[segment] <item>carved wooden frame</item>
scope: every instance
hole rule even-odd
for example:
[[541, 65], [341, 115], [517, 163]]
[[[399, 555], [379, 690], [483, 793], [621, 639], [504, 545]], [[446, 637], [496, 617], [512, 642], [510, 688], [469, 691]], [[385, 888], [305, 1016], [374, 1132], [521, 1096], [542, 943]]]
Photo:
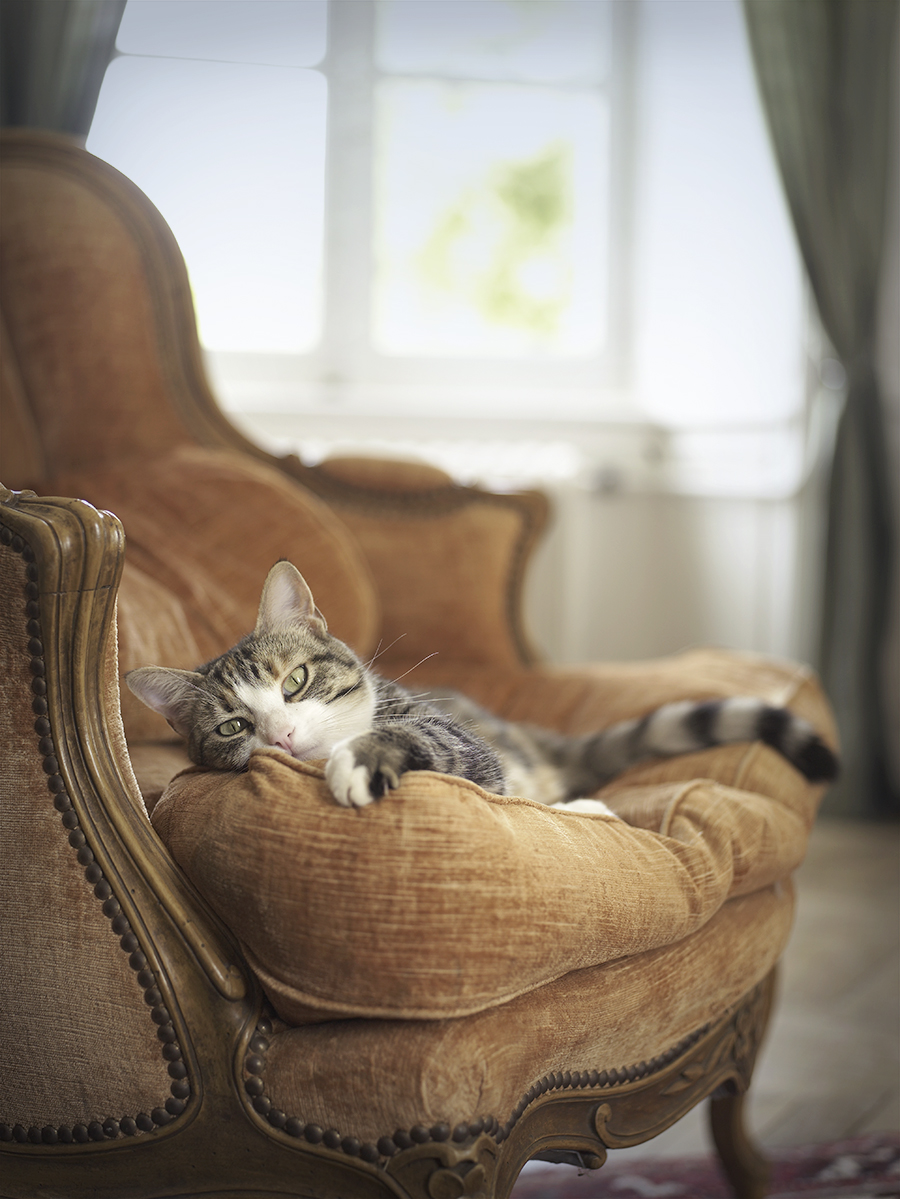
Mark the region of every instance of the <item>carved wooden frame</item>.
[[14, 1121], [0, 1125], [0, 1171], [4, 1196], [58, 1195], [119, 1199], [197, 1195], [395, 1196], [399, 1199], [506, 1198], [524, 1162], [538, 1154], [600, 1167], [609, 1148], [636, 1144], [657, 1134], [710, 1094], [715, 1141], [739, 1199], [762, 1199], [766, 1167], [742, 1133], [741, 1104], [771, 1004], [772, 977], [755, 987], [734, 1009], [655, 1059], [616, 1069], [578, 1062], [575, 1069], [536, 1080], [511, 1113], [474, 1117], [469, 1124], [388, 1133], [371, 1149], [326, 1130], [311, 1133], [290, 1114], [275, 1112], [264, 1100], [265, 1013], [260, 990], [233, 939], [175, 866], [146, 819], [126, 770], [114, 751], [104, 691], [104, 656], [114, 632], [115, 599], [125, 553], [119, 520], [80, 501], [1, 490], [0, 495], [0, 554], [20, 553], [28, 563], [27, 595], [23, 596], [23, 640], [40, 640], [42, 670], [32, 687], [34, 712], [50, 726], [34, 744], [61, 783], [45, 797], [60, 813], [60, 836], [81, 830], [105, 885], [99, 899], [116, 935], [127, 920], [128, 945], [164, 1026], [175, 1030], [187, 1083], [169, 1113], [142, 1126], [112, 1114], [82, 1143], [60, 1138], [56, 1128], [17, 1129]]

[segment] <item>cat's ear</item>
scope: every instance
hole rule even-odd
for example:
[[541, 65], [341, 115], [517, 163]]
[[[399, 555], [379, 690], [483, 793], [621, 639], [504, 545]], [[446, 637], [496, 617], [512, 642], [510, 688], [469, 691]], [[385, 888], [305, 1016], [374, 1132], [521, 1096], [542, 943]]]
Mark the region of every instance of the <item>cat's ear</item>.
[[277, 632], [294, 627], [299, 623], [312, 625], [318, 632], [323, 633], [327, 630], [326, 621], [316, 606], [311, 591], [299, 571], [286, 559], [275, 564], [270, 571], [264, 584], [255, 632], [261, 634]]
[[162, 715], [176, 732], [183, 736], [188, 736], [190, 725], [190, 713], [194, 704], [193, 693], [202, 676], [194, 672], [172, 668], [149, 666], [129, 671], [124, 678], [130, 690], [149, 707]]

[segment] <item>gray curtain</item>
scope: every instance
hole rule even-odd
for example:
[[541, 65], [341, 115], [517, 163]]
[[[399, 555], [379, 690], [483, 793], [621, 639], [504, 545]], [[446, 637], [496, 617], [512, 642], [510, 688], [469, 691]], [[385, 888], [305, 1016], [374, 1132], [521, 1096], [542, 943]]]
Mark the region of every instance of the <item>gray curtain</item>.
[[50, 129], [85, 139], [89, 130], [106, 67], [113, 54], [116, 36], [126, 0], [0, 0], [0, 124]]
[[888, 816], [900, 810], [897, 792], [889, 776], [886, 738], [890, 735], [881, 695], [895, 541], [885, 423], [875, 363], [877, 306], [883, 252], [894, 36], [899, 0], [744, 0], [744, 10], [760, 89], [795, 229], [822, 323], [847, 373], [847, 396], [838, 431], [830, 486], [821, 672], [837, 714], [843, 745], [843, 774], [826, 803], [835, 814]]

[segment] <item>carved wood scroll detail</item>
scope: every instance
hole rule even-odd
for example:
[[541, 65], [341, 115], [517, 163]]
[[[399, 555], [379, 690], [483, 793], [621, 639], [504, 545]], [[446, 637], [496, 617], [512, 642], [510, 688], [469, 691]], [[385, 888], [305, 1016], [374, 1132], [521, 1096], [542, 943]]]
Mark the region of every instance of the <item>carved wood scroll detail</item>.
[[741, 1094], [747, 1089], [771, 1005], [772, 977], [757, 985], [732, 1015], [712, 1028], [672, 1068], [658, 1076], [626, 1086], [618, 1093], [610, 1092], [596, 1110], [593, 1123], [596, 1133], [607, 1148], [629, 1147], [646, 1140], [662, 1131], [702, 1099], [727, 1085]]

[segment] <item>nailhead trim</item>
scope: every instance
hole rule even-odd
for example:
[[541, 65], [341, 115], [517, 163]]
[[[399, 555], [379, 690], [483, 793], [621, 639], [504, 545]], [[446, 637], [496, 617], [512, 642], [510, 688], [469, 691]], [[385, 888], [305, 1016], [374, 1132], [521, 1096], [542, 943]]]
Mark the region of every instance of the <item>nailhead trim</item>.
[[434, 1126], [415, 1125], [410, 1130], [398, 1129], [390, 1136], [382, 1136], [376, 1144], [359, 1142], [354, 1136], [344, 1136], [336, 1129], [323, 1129], [276, 1109], [265, 1093], [264, 1073], [273, 1025], [268, 1015], [262, 1016], [249, 1043], [244, 1062], [245, 1078], [244, 1087], [254, 1109], [273, 1126], [296, 1138], [374, 1163], [381, 1162], [417, 1144], [452, 1141], [460, 1143], [485, 1133], [493, 1137], [498, 1145], [504, 1141], [529, 1105], [541, 1095], [554, 1090], [607, 1089], [646, 1077], [659, 1071], [683, 1054], [705, 1035], [711, 1025], [705, 1025], [653, 1059], [624, 1067], [602, 1070], [556, 1072], [542, 1077], [520, 1099], [506, 1123], [502, 1125], [492, 1116], [458, 1124], [452, 1130], [445, 1122]]
[[85, 836], [66, 790], [55, 748], [48, 711], [43, 642], [41, 635], [38, 574], [34, 551], [22, 537], [0, 523], [0, 544], [21, 555], [26, 564], [25, 609], [33, 700], [34, 728], [50, 795], [77, 860], [116, 936], [142, 989], [161, 1044], [161, 1055], [168, 1064], [171, 1097], [151, 1112], [72, 1125], [29, 1127], [0, 1123], [0, 1142], [62, 1145], [104, 1141], [146, 1133], [168, 1124], [184, 1112], [192, 1092], [172, 1021], [157, 985], [157, 975], [147, 967], [147, 960], [130, 925]]

